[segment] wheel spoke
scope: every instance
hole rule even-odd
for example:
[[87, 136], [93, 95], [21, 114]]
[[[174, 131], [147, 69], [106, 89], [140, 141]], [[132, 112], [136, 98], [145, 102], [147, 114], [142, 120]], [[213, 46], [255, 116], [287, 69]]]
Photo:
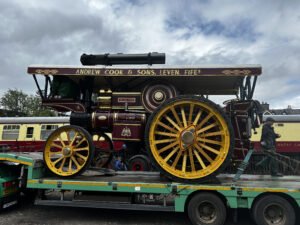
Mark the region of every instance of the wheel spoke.
[[189, 156], [192, 172], [196, 171], [195, 170], [195, 166], [193, 154], [192, 147], [189, 147]]
[[73, 156], [71, 156], [72, 161], [73, 161], [77, 168], [77, 169], [81, 167], [80, 166], [75, 157]]
[[78, 151], [89, 151], [89, 147], [84, 147], [82, 148], [73, 148], [73, 151], [77, 152]]
[[197, 136], [200, 132], [201, 133], [212, 128], [217, 126], [219, 124], [216, 123], [214, 123], [209, 125], [205, 127], [204, 127], [201, 129], [197, 131]]
[[209, 113], [200, 123], [196, 128], [197, 130], [201, 128], [213, 115], [212, 113]]
[[154, 144], [159, 144], [172, 142], [177, 140], [173, 138], [174, 139], [165, 139], [154, 141]]
[[169, 116], [165, 116], [165, 117], [176, 129], [180, 131], [181, 129], [180, 128]]
[[57, 144], [53, 142], [52, 144], [51, 142], [51, 147], [55, 147], [61, 149], [64, 147], [62, 146]]
[[211, 163], [213, 162], [213, 161], [209, 155], [205, 152], [204, 151], [200, 146], [197, 145], [199, 144], [196, 144], [194, 145], [199, 152]]
[[84, 160], [85, 160], [86, 162], [88, 157], [84, 156], [77, 152], [76, 153], [75, 155], [78, 156]]
[[67, 139], [70, 144], [71, 139], [70, 141], [70, 133], [67, 131], [65, 131], [67, 138]]
[[173, 149], [173, 152], [172, 150], [164, 160], [166, 163], [179, 149], [179, 147], [175, 147], [177, 148]]
[[66, 161], [66, 157], [64, 157], [62, 162], [59, 168], [60, 171], [62, 171], [62, 169]]
[[182, 172], [186, 172], [186, 166], [187, 158], [187, 154], [185, 151], [184, 153], [182, 167]]
[[181, 111], [182, 119], [184, 127], [187, 127], [187, 122], [184, 109], [185, 108], [181, 107]]
[[199, 110], [198, 114], [196, 116], [194, 122], [193, 120], [193, 125], [196, 126], [202, 114], [202, 110]]
[[195, 104], [191, 103], [190, 106], [190, 108], [188, 120], [188, 125], [191, 125], [192, 121], [192, 119], [194, 107]]
[[209, 139], [199, 138], [197, 138], [197, 140], [205, 143], [209, 143], [219, 145], [221, 146], [222, 144], [222, 142]]
[[177, 140], [176, 142], [174, 142], [166, 146], [159, 150], [158, 149], [158, 154], [162, 154], [160, 153], [164, 152], [169, 149], [175, 146], [176, 145], [180, 144], [179, 143]]
[[178, 134], [164, 132], [158, 131], [156, 131], [155, 134], [166, 136], [173, 137], [178, 137]]
[[172, 128], [161, 122], [156, 123], [161, 126], [162, 127], [163, 127], [168, 130], [174, 133], [178, 133], [177, 132], [174, 128]]
[[206, 167], [206, 166], [203, 161], [200, 155], [199, 154], [195, 149], [194, 151], [193, 151], [202, 168], [205, 169]]
[[[83, 138], [79, 141], [80, 142], [76, 144], [75, 147], [78, 147], [87, 139]], [[72, 145], [71, 144], [71, 146], [72, 146]]]
[[68, 171], [71, 172], [72, 170], [72, 160], [73, 159], [69, 158], [69, 162]]
[[63, 159], [64, 159], [64, 156], [61, 157], [55, 161], [53, 163], [54, 166]]
[[177, 154], [177, 155], [172, 165], [173, 168], [175, 168], [182, 154], [182, 151], [179, 151]]
[[199, 143], [200, 146], [205, 149], [209, 151], [215, 153], [213, 154], [219, 155], [220, 153], [221, 152], [211, 147], [201, 143]]
[[208, 133], [202, 134], [200, 134], [200, 137], [204, 137], [217, 136], [221, 136], [225, 134], [223, 131], [219, 131], [215, 132]]
[[70, 144], [70, 146], [73, 146], [74, 143], [78, 134], [78, 132], [76, 131], [72, 140]]
[[182, 124], [175, 109], [173, 108], [175, 107], [171, 107], [171, 109], [172, 113], [176, 120], [180, 128], [181, 126], [182, 128]]
[[64, 148], [66, 146], [63, 140], [62, 140], [60, 135], [57, 136], [57, 137]]

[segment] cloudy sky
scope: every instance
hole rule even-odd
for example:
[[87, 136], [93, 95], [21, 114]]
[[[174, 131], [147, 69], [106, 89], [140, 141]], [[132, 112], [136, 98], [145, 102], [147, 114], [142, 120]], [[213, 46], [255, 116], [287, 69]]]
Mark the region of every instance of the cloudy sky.
[[263, 68], [263, 74], [259, 79], [256, 91], [255, 98], [260, 100], [269, 102], [273, 108], [284, 108], [290, 105], [294, 108], [300, 108], [300, 0], [250, 0], [246, 1], [222, 0], [189, 0], [150, 1], [144, 0], [50, 0], [46, 1], [34, 0], [0, 0], [0, 96], [9, 88], [18, 88], [27, 93], [34, 93], [36, 89], [32, 77], [26, 74], [28, 64], [79, 64], [79, 57], [83, 52], [90, 53], [124, 53], [163, 52], [167, 53], [167, 64], [172, 65], [221, 64], [261, 64]]

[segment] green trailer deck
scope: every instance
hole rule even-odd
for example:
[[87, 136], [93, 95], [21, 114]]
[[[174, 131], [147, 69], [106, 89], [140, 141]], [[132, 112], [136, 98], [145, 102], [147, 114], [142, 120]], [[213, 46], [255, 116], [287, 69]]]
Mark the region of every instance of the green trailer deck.
[[29, 189], [38, 190], [35, 203], [39, 205], [48, 205], [82, 207], [146, 210], [187, 212], [193, 224], [223, 224], [226, 217], [226, 208], [236, 209], [243, 208], [251, 209], [256, 224], [269, 224], [292, 225], [296, 223], [296, 217], [300, 204], [300, 177], [296, 176], [277, 177], [273, 178], [268, 175], [242, 175], [239, 180], [234, 181], [234, 174], [220, 174], [216, 180], [205, 184], [174, 183], [162, 177], [156, 172], [117, 172], [109, 175], [102, 171], [87, 171], [83, 175], [66, 179], [50, 176], [44, 166], [41, 153], [0, 153], [0, 163], [12, 162], [23, 166], [21, 177], [26, 188]]

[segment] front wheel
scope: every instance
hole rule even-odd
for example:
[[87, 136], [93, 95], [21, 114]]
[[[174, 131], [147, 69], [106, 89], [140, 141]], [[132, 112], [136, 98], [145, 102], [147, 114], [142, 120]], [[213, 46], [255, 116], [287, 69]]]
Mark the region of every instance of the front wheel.
[[59, 176], [66, 177], [75, 176], [81, 174], [90, 164], [93, 157], [94, 151], [94, 147], [92, 138], [90, 134], [84, 129], [80, 127], [72, 125], [68, 125], [59, 128], [52, 133], [47, 139], [44, 151], [44, 161], [48, 169], [54, 174]]

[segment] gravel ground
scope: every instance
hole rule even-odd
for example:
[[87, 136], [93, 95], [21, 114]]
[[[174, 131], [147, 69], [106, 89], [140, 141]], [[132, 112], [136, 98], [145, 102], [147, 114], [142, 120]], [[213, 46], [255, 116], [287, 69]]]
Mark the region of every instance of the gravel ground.
[[[183, 213], [157, 212], [130, 211], [118, 210], [106, 210], [98, 209], [76, 208], [60, 207], [48, 206], [36, 206], [24, 199], [18, 206], [5, 210], [0, 213], [0, 225], [53, 225], [66, 225], [70, 224], [75, 225], [92, 225], [96, 224], [111, 225], [122, 225], [120, 224], [129, 225], [186, 225], [190, 224], [187, 216]], [[240, 219], [237, 225], [254, 225], [250, 218], [248, 210], [242, 210], [238, 212]], [[231, 225], [235, 224], [229, 219], [225, 225]]]

